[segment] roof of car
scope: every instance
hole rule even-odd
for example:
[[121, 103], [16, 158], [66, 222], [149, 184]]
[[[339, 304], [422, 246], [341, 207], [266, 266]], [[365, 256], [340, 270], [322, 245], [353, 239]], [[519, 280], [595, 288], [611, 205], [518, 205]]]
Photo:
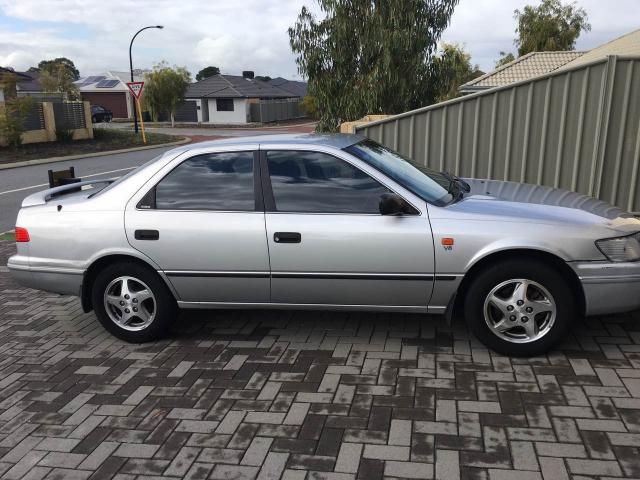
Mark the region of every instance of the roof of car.
[[314, 145], [327, 146], [341, 149], [365, 139], [363, 136], [350, 134], [328, 134], [306, 133], [304, 134], [276, 134], [258, 135], [243, 137], [237, 137], [201, 142], [180, 148], [180, 150], [187, 150], [221, 146], [228, 146], [256, 144], [264, 145], [285, 144], [289, 143], [298, 145], [302, 144], [307, 145]]

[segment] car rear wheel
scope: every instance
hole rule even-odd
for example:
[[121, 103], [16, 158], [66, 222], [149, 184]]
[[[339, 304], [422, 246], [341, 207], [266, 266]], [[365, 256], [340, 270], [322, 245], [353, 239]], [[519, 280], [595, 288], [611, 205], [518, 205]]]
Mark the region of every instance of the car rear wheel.
[[544, 354], [565, 337], [576, 314], [576, 297], [564, 278], [557, 270], [536, 260], [512, 260], [498, 263], [483, 271], [474, 278], [466, 296], [464, 306], [466, 322], [470, 330], [488, 347], [500, 353], [511, 356], [532, 356]]
[[149, 269], [134, 263], [117, 263], [106, 268], [97, 275], [92, 290], [92, 299], [95, 312], [99, 321], [110, 333], [123, 340], [134, 343], [141, 343], [161, 338], [166, 332], [177, 312], [176, 302], [167, 287], [159, 276]]

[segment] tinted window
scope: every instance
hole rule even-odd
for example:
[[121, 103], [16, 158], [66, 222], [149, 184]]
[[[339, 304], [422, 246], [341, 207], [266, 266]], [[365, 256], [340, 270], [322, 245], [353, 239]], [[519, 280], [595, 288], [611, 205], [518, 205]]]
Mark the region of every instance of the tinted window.
[[202, 155], [190, 158], [182, 163], [168, 174], [156, 187], [156, 209], [216, 210], [240, 210], [247, 211], [255, 209], [253, 175], [253, 154], [249, 152], [233, 152]]
[[296, 151], [278, 152], [274, 151], [267, 154], [268, 165], [273, 191], [276, 211], [323, 213], [379, 213], [379, 203], [381, 195], [390, 191], [371, 177], [347, 162], [323, 153]]
[[233, 99], [216, 99], [217, 112], [218, 111], [234, 111], [234, 103]]

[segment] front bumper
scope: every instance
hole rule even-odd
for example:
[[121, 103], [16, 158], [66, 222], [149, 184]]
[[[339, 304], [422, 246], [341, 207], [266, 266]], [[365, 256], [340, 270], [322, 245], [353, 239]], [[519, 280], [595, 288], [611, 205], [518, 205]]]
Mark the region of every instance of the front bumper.
[[39, 290], [62, 294], [79, 296], [80, 295], [84, 272], [81, 270], [65, 268], [37, 267], [30, 267], [28, 257], [20, 255], [14, 255], [8, 259], [7, 265], [10, 274], [14, 280], [23, 286]]
[[585, 312], [586, 316], [628, 312], [640, 309], [640, 262], [624, 262], [619, 263], [609, 262], [573, 262], [569, 263], [582, 283], [585, 299]]

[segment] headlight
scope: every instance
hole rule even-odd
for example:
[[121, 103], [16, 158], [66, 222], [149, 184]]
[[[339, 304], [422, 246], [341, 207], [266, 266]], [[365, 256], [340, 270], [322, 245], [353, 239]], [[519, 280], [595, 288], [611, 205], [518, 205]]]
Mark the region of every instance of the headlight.
[[628, 236], [613, 238], [599, 240], [595, 242], [599, 250], [610, 260], [614, 262], [625, 262], [640, 261], [640, 232]]

